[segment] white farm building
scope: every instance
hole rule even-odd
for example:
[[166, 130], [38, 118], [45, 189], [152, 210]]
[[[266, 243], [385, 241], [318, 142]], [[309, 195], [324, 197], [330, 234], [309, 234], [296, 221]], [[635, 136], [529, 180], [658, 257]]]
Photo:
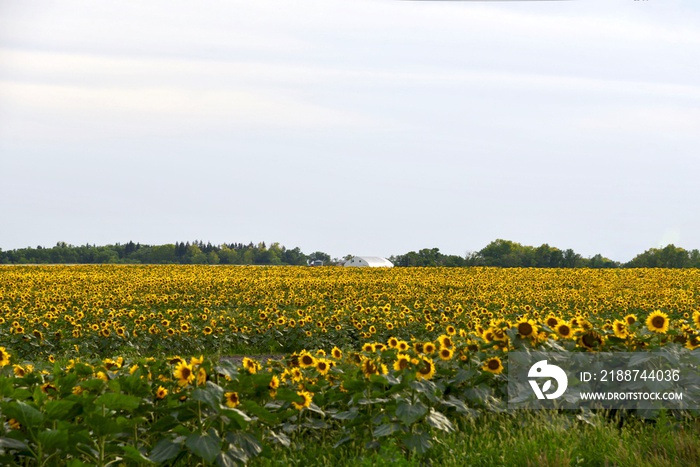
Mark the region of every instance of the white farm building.
[[394, 267], [393, 263], [386, 259], [381, 257], [371, 256], [355, 256], [350, 259], [344, 263], [345, 268], [346, 267]]

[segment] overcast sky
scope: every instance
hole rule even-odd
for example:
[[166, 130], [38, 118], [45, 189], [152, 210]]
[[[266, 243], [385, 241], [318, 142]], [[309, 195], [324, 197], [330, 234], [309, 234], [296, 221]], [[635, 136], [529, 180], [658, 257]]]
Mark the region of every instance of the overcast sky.
[[427, 247], [462, 256], [500, 238], [536, 246], [545, 243], [589, 256], [599, 253], [622, 262], [647, 249], [673, 243], [688, 249], [700, 248], [700, 5], [696, 0], [613, 0], [476, 2], [367, 0], [143, 1], [0, 1], [0, 249], [56, 244], [171, 243], [198, 239], [215, 243], [274, 241], [310, 253], [318, 249], [338, 258], [350, 254], [389, 256]]

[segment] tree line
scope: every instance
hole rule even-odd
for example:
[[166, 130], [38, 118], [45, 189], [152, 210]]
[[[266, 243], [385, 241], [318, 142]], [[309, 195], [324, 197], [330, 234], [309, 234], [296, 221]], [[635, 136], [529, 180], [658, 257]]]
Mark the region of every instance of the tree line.
[[[353, 255], [347, 255], [343, 258], [332, 258], [321, 250], [306, 255], [299, 247], [289, 249], [276, 242], [268, 246], [265, 242], [244, 244], [238, 243], [214, 245], [200, 241], [158, 245], [146, 245], [129, 241], [128, 243], [102, 246], [93, 245], [75, 246], [60, 242], [53, 247], [47, 248], [40, 246], [4, 251], [0, 250], [0, 264], [212, 264], [269, 265], [306, 265], [318, 259], [325, 264], [341, 264]], [[671, 245], [661, 248], [652, 248], [636, 256], [630, 262], [622, 263], [606, 258], [599, 254], [586, 258], [571, 249], [564, 250], [544, 244], [538, 247], [523, 245], [509, 240], [497, 239], [479, 251], [468, 253], [464, 256], [442, 254], [438, 248], [428, 248], [388, 257], [394, 265], [400, 267], [457, 267], [480, 266], [509, 267], [578, 268], [660, 267], [665, 268], [700, 268], [700, 252], [696, 249], [690, 251]]]

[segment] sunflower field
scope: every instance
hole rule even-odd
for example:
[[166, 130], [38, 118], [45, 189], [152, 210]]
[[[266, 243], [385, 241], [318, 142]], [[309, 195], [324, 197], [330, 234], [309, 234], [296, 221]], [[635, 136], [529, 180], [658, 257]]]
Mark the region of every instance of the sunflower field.
[[[250, 463], [271, 465], [313, 445], [352, 452], [388, 452], [402, 461], [437, 459], [435, 452], [445, 452], [444, 439], [474, 426], [484, 417], [507, 415], [507, 353], [517, 348], [579, 352], [616, 351], [647, 351], [672, 346], [683, 352], [700, 352], [700, 270], [633, 269], [392, 268], [388, 269], [178, 265], [172, 266], [0, 266], [0, 463], [6, 465], [235, 465]], [[694, 424], [698, 414], [686, 414]]]

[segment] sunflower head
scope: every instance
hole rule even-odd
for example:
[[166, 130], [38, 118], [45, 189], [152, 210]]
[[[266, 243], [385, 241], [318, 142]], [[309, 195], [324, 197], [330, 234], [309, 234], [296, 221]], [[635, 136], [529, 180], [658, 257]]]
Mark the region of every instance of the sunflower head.
[[261, 369], [261, 367], [260, 363], [253, 359], [246, 357], [244, 357], [242, 361], [242, 365], [245, 370], [250, 374], [254, 374], [258, 372], [257, 371]]
[[164, 399], [167, 395], [168, 394], [168, 390], [162, 386], [159, 386], [157, 390], [156, 391], [156, 399], [160, 400]]
[[658, 310], [650, 313], [645, 322], [648, 330], [653, 332], [665, 334], [668, 330], [669, 326], [669, 320], [667, 314]]
[[524, 338], [532, 338], [537, 336], [538, 329], [534, 321], [525, 319], [522, 319], [516, 323], [516, 327], [519, 337]]
[[394, 370], [398, 372], [404, 370], [409, 367], [411, 363], [410, 358], [408, 355], [404, 354], [398, 354], [395, 361], [393, 365]]
[[454, 348], [454, 344], [451, 337], [448, 335], [441, 335], [438, 339], [441, 348], [446, 348], [450, 349]]
[[696, 329], [700, 330], [700, 311], [694, 311], [692, 315], [692, 320], [694, 324]]
[[292, 404], [297, 410], [301, 410], [309, 407], [311, 403], [313, 398], [313, 394], [309, 392], [305, 391], [297, 391], [297, 395], [302, 399], [300, 402], [292, 402]]
[[314, 356], [307, 352], [302, 352], [299, 356], [299, 366], [303, 368], [312, 367], [310, 366], [315, 366], [316, 362], [316, 358]]
[[224, 395], [225, 400], [225, 404], [227, 407], [234, 408], [238, 406], [240, 402], [239, 396], [237, 392], [226, 392]]
[[421, 379], [430, 379], [434, 376], [436, 369], [435, 364], [432, 359], [426, 357], [422, 357], [418, 364], [419, 368], [416, 374], [416, 378], [420, 380]]
[[319, 374], [323, 375], [327, 375], [330, 370], [332, 367], [332, 363], [326, 359], [318, 359], [315, 366]]
[[612, 328], [615, 336], [622, 339], [626, 339], [629, 335], [628, 325], [626, 321], [616, 319], [613, 323]]
[[447, 348], [441, 348], [439, 352], [439, 356], [441, 360], [446, 361], [451, 360], [454, 354], [454, 353], [453, 349]]
[[603, 338], [600, 334], [593, 330], [589, 330], [582, 333], [578, 340], [578, 345], [589, 350], [598, 350], [603, 344]]
[[561, 337], [566, 339], [571, 337], [573, 333], [572, 325], [564, 321], [561, 321], [556, 327], [555, 329], [557, 334]]
[[194, 381], [195, 377], [192, 366], [183, 361], [177, 364], [174, 371], [174, 377], [177, 381], [179, 386], [186, 386]]
[[504, 368], [501, 361], [499, 357], [491, 357], [484, 362], [482, 366], [482, 370], [490, 372], [494, 374], [501, 374]]

